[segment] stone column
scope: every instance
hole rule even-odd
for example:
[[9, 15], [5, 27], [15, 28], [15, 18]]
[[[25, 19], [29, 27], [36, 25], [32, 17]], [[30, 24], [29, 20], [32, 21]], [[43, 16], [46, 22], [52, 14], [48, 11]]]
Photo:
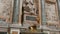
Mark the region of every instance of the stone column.
[[46, 18], [45, 7], [45, 0], [41, 0], [42, 5], [41, 3], [42, 6], [42, 24], [45, 25], [46, 23]]
[[13, 23], [18, 23], [19, 15], [19, 10], [20, 4], [20, 0], [14, 0], [14, 4], [13, 15]]

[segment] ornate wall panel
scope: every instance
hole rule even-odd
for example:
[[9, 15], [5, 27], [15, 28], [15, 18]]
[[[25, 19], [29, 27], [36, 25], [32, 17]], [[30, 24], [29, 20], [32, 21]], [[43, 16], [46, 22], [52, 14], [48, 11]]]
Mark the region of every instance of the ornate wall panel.
[[0, 0], [0, 21], [3, 21], [10, 22], [12, 14], [13, 4], [12, 6], [13, 0]]
[[[40, 20], [38, 20], [39, 18], [38, 14], [39, 16], [39, 9], [40, 11], [39, 6], [39, 0], [23, 0], [22, 8], [22, 12], [23, 16], [22, 15], [23, 19], [23, 22], [25, 22], [33, 24], [35, 21], [36, 23]], [[30, 17], [30, 19], [27, 20], [27, 15], [29, 19]], [[37, 18], [38, 18], [38, 19], [37, 20]], [[35, 20], [34, 21], [34, 19], [35, 19]]]
[[52, 3], [50, 3], [46, 2], [45, 5], [45, 9], [46, 13], [47, 23], [56, 23], [57, 25], [58, 21], [57, 10], [56, 6], [57, 8], [56, 4]]

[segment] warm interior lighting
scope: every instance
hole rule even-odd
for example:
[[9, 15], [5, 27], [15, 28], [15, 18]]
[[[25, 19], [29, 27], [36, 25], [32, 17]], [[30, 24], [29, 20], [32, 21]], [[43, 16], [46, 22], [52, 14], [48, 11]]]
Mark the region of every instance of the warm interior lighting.
[[32, 26], [31, 28], [32, 32], [34, 29]]
[[33, 26], [29, 27], [30, 31], [35, 32], [36, 30], [36, 26]]

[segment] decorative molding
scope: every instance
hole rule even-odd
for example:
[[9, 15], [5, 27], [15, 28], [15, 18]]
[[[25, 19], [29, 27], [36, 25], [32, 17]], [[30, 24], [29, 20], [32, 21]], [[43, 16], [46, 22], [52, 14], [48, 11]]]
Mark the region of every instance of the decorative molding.
[[56, 0], [46, 0], [47, 2], [51, 2], [56, 3]]
[[20, 29], [11, 29], [10, 34], [14, 33], [12, 32], [18, 32], [16, 33], [20, 34]]

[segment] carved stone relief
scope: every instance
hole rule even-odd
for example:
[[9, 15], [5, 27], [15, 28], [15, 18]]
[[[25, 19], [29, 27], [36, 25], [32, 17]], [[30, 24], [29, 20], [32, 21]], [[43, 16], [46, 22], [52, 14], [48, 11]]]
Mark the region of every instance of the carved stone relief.
[[23, 0], [23, 9], [24, 13], [32, 14], [36, 14], [37, 10], [37, 9], [34, 4], [34, 0]]
[[[23, 0], [22, 9], [23, 15], [24, 13], [23, 18], [23, 22], [26, 23], [31, 24], [29, 25], [34, 24], [38, 24], [38, 22], [37, 22], [39, 18], [38, 17], [38, 12], [39, 8], [38, 10], [39, 6], [39, 2], [38, 1], [40, 0]], [[37, 8], [37, 6], [38, 6], [38, 7]]]
[[57, 23], [58, 19], [56, 12], [56, 8], [55, 4], [45, 3], [45, 9], [47, 18], [47, 22], [53, 23]]
[[[0, 0], [0, 17], [1, 19], [6, 19], [6, 20], [10, 18], [11, 7], [12, 5], [12, 0]], [[4, 20], [2, 20], [2, 21], [3, 21]]]

